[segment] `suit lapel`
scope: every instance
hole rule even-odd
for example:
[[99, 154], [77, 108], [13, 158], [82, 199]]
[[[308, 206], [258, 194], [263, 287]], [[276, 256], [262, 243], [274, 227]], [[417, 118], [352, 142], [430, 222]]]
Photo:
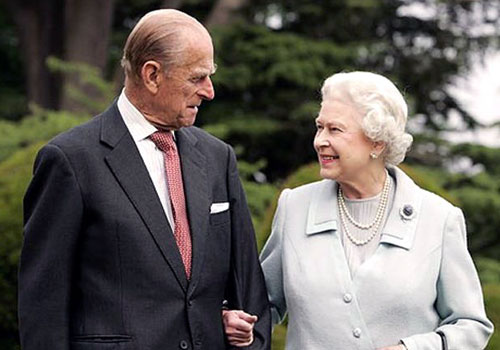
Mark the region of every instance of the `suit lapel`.
[[105, 160], [110, 169], [139, 214], [152, 236], [169, 266], [171, 267], [181, 287], [186, 291], [188, 284], [183, 265], [177, 245], [157, 194], [148, 172], [134, 142], [119, 113], [116, 103], [102, 116], [101, 141], [112, 148]]
[[205, 242], [208, 232], [209, 210], [211, 202], [208, 181], [208, 177], [206, 159], [204, 155], [199, 149], [198, 139], [187, 127], [176, 132], [177, 143], [182, 167], [182, 174], [192, 241], [192, 270], [189, 288], [191, 294], [195, 289], [201, 273], [205, 250]]

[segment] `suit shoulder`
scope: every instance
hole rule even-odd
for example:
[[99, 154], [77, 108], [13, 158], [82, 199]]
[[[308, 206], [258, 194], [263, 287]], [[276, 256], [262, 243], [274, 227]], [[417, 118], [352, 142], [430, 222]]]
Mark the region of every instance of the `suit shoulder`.
[[71, 148], [86, 143], [90, 139], [94, 138], [98, 139], [100, 130], [100, 116], [96, 116], [85, 122], [84, 123], [71, 128], [57, 135], [47, 143], [57, 146], [62, 149]]
[[450, 202], [444, 198], [433, 192], [423, 189], [421, 189], [423, 193], [422, 202], [422, 208], [427, 208], [433, 212], [433, 214], [439, 214], [445, 218], [449, 212], [455, 209], [461, 210]]
[[210, 134], [204, 130], [198, 127], [193, 126], [185, 128], [185, 131], [189, 133], [198, 139], [198, 141], [202, 142], [210, 147], [213, 147], [223, 149], [231, 148], [231, 146], [225, 142]]
[[446, 199], [433, 192], [423, 189], [421, 189], [423, 193], [423, 203], [424, 205], [428, 205], [434, 208], [442, 208], [448, 210], [449, 210], [456, 206], [450, 202]]
[[206, 131], [200, 128], [195, 126], [191, 126], [184, 129], [191, 133], [199, 139], [216, 144], [227, 145], [225, 142], [214, 136], [210, 134]]

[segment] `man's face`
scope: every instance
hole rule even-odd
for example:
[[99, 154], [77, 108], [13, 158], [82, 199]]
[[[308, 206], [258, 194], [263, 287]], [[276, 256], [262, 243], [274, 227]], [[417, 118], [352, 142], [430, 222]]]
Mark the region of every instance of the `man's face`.
[[171, 66], [166, 72], [162, 72], [164, 76], [157, 95], [155, 96], [156, 114], [153, 122], [169, 129], [178, 129], [182, 127], [190, 126], [194, 124], [198, 110], [202, 100], [212, 100], [214, 97], [214, 89], [210, 77], [215, 71], [215, 66], [213, 60], [213, 48], [211, 40], [209, 36], [200, 34], [199, 36], [191, 37], [185, 51], [180, 56], [180, 62]]

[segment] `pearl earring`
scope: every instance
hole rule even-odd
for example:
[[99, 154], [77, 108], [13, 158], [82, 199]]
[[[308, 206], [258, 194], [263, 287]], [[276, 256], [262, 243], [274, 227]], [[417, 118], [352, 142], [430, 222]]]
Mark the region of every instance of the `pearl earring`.
[[373, 159], [377, 159], [378, 157], [378, 156], [375, 152], [371, 152], [370, 154], [370, 158]]

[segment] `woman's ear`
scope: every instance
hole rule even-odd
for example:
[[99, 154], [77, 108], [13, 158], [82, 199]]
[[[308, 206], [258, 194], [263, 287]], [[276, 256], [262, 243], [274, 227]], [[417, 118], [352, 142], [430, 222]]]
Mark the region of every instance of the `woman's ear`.
[[162, 78], [161, 73], [161, 66], [158, 62], [153, 60], [149, 60], [143, 64], [141, 71], [141, 75], [142, 81], [144, 85], [152, 94], [156, 94], [158, 92], [160, 83]]
[[386, 146], [386, 143], [382, 141], [375, 141], [377, 142], [372, 142], [372, 153], [376, 154], [378, 159], [379, 156], [380, 157], [385, 150]]

